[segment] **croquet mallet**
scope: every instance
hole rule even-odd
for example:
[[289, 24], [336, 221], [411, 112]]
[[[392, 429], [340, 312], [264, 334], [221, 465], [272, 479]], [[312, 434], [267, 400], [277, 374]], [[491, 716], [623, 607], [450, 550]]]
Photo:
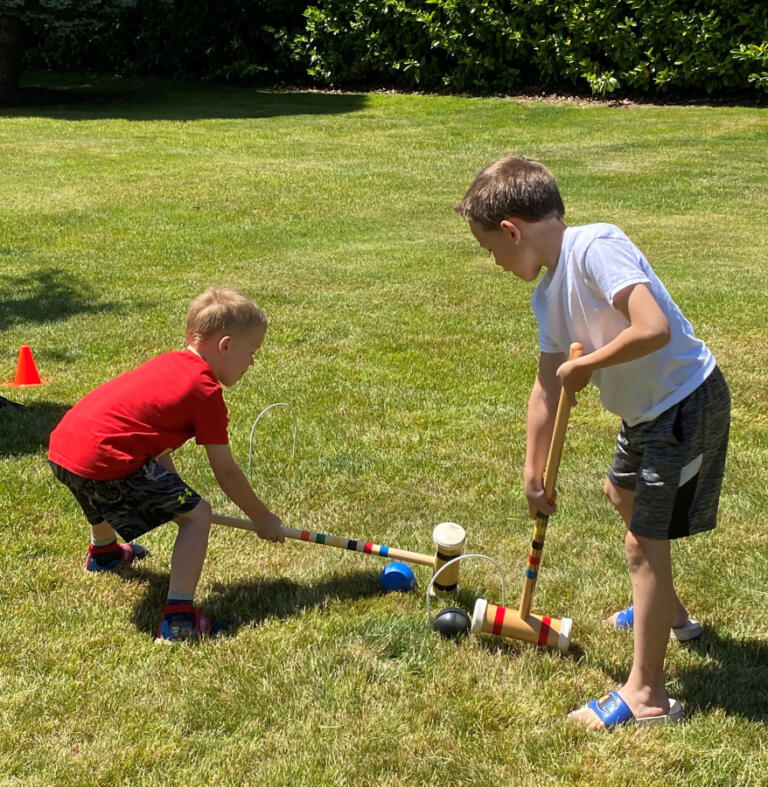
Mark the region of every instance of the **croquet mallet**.
[[[518, 611], [491, 604], [485, 599], [477, 598], [472, 619], [472, 631], [490, 633], [549, 647], [558, 647], [561, 652], [566, 652], [570, 644], [572, 618], [559, 619], [530, 614], [532, 598], [538, 575], [549, 516], [539, 511], [535, 519], [534, 532], [525, 573], [522, 597]], [[564, 388], [560, 394], [556, 417], [544, 474], [543, 484], [547, 500], [554, 501], [556, 479], [561, 459], [570, 410], [570, 402]], [[570, 345], [569, 359], [573, 360], [582, 354], [582, 344], [574, 343]]]
[[[458, 524], [445, 522], [434, 527], [433, 537], [436, 547], [435, 555], [414, 552], [354, 539], [304, 530], [283, 526], [282, 530], [286, 538], [343, 549], [403, 562], [429, 566], [433, 574], [462, 552], [465, 540], [465, 531]], [[213, 523], [241, 529], [255, 531], [252, 520], [214, 513], [212, 519]], [[441, 584], [436, 586], [441, 593], [451, 593], [458, 587], [458, 562], [446, 571]]]

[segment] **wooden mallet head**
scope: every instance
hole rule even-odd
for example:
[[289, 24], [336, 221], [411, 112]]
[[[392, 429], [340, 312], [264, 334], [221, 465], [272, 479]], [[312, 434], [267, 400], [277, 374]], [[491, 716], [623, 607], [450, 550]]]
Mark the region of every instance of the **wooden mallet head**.
[[530, 614], [524, 619], [521, 618], [518, 612], [503, 606], [497, 606], [482, 598], [478, 598], [475, 603], [471, 626], [471, 633], [488, 633], [552, 648], [557, 647], [562, 654], [568, 651], [573, 620], [569, 618], [558, 619]]

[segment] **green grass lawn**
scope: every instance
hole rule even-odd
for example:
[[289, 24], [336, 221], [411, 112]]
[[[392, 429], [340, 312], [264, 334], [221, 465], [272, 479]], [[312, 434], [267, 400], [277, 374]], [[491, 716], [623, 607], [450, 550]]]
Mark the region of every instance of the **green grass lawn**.
[[[464, 785], [607, 784], [764, 785], [768, 768], [768, 617], [768, 544], [764, 528], [768, 455], [765, 235], [768, 120], [765, 109], [660, 106], [389, 95], [335, 95], [39, 76], [36, 84], [68, 87], [67, 101], [0, 111], [0, 379], [12, 379], [19, 345], [30, 344], [47, 386], [0, 392], [28, 408], [0, 411], [0, 784]], [[383, 595], [377, 580], [383, 560], [298, 542], [270, 545], [245, 532], [215, 527], [197, 599], [207, 611], [233, 623], [231, 635], [199, 646], [157, 647], [152, 640], [166, 586], [175, 526], [161, 527], [142, 540], [153, 554], [137, 568], [106, 576], [83, 573], [88, 528], [69, 492], [53, 480], [45, 459], [47, 434], [64, 410], [97, 384], [181, 342], [188, 300], [212, 283], [239, 286], [259, 301], [272, 323], [255, 368], [227, 394], [234, 454], [247, 465], [251, 424], [265, 405], [289, 402], [299, 421], [297, 456], [291, 461], [292, 419], [286, 408], [274, 408], [258, 422], [250, 474], [256, 491], [289, 525], [431, 553], [434, 524], [454, 520], [468, 531], [467, 549], [499, 560], [507, 578], [507, 605], [517, 606], [532, 528], [522, 491], [526, 402], [538, 355], [529, 286], [495, 268], [452, 209], [482, 165], [513, 151], [546, 162], [559, 180], [570, 225], [604, 220], [619, 224], [643, 250], [721, 364], [734, 395], [732, 439], [717, 531], [673, 544], [678, 591], [706, 631], [700, 641], [668, 648], [669, 692], [685, 704], [689, 720], [679, 727], [592, 734], [565, 720], [568, 711], [622, 683], [632, 659], [632, 638], [603, 628], [599, 621], [631, 599], [621, 524], [600, 491], [618, 425], [589, 387], [574, 410], [560, 474], [558, 514], [551, 520], [533, 611], [574, 620], [573, 647], [566, 656], [488, 637], [449, 643], [429, 630], [424, 595], [429, 570], [419, 567], [414, 593]], [[224, 513], [239, 513], [218, 492], [202, 451], [188, 444], [175, 454], [182, 476]], [[469, 607], [477, 595], [501, 603], [500, 578], [486, 561], [463, 561], [461, 602]]]

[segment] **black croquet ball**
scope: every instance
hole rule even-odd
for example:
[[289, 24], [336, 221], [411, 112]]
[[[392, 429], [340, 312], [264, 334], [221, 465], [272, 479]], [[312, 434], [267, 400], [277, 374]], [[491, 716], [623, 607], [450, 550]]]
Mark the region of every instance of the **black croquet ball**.
[[445, 637], [450, 639], [454, 639], [469, 633], [471, 625], [471, 621], [469, 616], [463, 609], [456, 607], [449, 607], [442, 610], [436, 615], [433, 625], [435, 630]]

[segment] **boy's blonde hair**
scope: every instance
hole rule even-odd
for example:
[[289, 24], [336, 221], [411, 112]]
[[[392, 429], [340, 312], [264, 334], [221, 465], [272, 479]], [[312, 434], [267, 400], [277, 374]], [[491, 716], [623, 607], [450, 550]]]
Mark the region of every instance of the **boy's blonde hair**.
[[553, 176], [544, 165], [522, 156], [508, 156], [488, 166], [478, 174], [462, 200], [454, 209], [464, 218], [474, 222], [487, 230], [498, 230], [500, 222], [507, 218], [516, 217], [529, 221], [536, 221], [553, 216], [561, 218], [565, 215], [565, 207]]
[[196, 338], [205, 339], [222, 331], [235, 336], [255, 327], [267, 328], [267, 319], [260, 307], [239, 290], [229, 287], [211, 287], [194, 299], [188, 309], [186, 323], [187, 333]]

